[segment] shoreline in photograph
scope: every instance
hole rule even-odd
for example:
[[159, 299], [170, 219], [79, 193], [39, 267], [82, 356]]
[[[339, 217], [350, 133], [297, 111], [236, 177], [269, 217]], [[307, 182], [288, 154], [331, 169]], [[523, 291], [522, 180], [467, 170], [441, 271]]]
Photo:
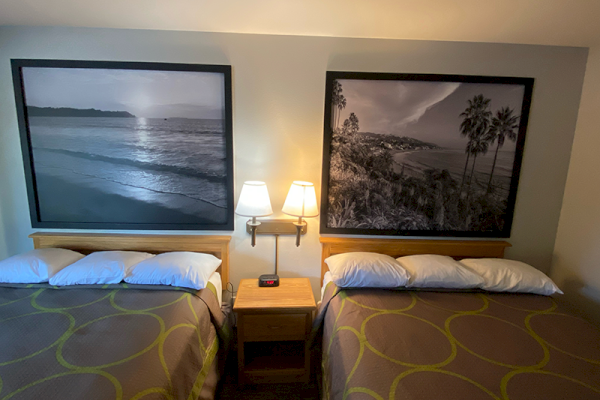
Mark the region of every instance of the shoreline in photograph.
[[[425, 149], [421, 150], [393, 150], [392, 155], [394, 162], [394, 172], [417, 178], [423, 177], [424, 171], [430, 169], [447, 170], [452, 178], [458, 181], [462, 180], [466, 158], [464, 151], [456, 149]], [[508, 192], [512, 176], [512, 163], [514, 159], [514, 151], [500, 151], [497, 158], [493, 178], [494, 182]], [[494, 157], [494, 152], [489, 152], [484, 156], [477, 157], [477, 164], [475, 168], [475, 178], [487, 183]], [[468, 173], [470, 170], [472, 159], [469, 162]], [[435, 160], [429, 164], [428, 160]]]
[[[136, 198], [126, 197], [110, 190], [103, 191], [95, 178], [93, 186], [90, 185], [90, 177], [79, 177], [77, 184], [58, 177], [38, 172], [37, 176], [38, 197], [44, 200], [40, 202], [40, 220], [44, 222], [74, 222], [97, 223], [160, 224], [224, 224], [227, 220], [227, 210], [199, 200], [194, 202], [196, 214], [183, 212], [177, 207], [167, 207], [156, 202], [151, 202], [146, 192], [147, 201]], [[181, 207], [192, 200], [180, 195], [153, 193], [154, 198], [161, 197], [163, 203], [167, 202]], [[197, 215], [211, 216], [213, 218], [201, 217]], [[85, 221], [80, 220], [85, 215]], [[60, 196], [55, 195], [60, 192]]]
[[[95, 177], [101, 187], [111, 181], [111, 187], [117, 188], [115, 193], [134, 198], [142, 196], [139, 200], [162, 203], [161, 199], [154, 199], [155, 195], [151, 195], [131, 189], [137, 187], [160, 193], [177, 194], [213, 204], [218, 207], [226, 208], [227, 201], [226, 184], [227, 169], [224, 156], [225, 152], [224, 135], [221, 131], [223, 121], [189, 120], [157, 120], [118, 118], [91, 118], [38, 117], [32, 118], [31, 133], [32, 153], [36, 170], [75, 182], [80, 182], [74, 175]], [[166, 207], [173, 208], [167, 202]]]

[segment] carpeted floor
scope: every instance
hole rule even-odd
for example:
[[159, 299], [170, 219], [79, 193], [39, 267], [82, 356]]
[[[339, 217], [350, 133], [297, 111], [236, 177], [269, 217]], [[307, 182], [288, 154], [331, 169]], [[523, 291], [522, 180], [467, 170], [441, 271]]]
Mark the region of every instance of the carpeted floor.
[[246, 385], [244, 389], [240, 389], [237, 384], [225, 383], [222, 388], [219, 399], [222, 400], [238, 399], [249, 400], [316, 400], [319, 398], [317, 384], [275, 384], [253, 385]]
[[317, 382], [312, 382], [308, 384], [297, 383], [279, 384], [245, 385], [243, 389], [237, 385], [237, 349], [235, 345], [235, 336], [227, 361], [225, 375], [222, 379], [221, 389], [217, 395], [217, 400], [315, 400], [319, 400], [319, 394]]

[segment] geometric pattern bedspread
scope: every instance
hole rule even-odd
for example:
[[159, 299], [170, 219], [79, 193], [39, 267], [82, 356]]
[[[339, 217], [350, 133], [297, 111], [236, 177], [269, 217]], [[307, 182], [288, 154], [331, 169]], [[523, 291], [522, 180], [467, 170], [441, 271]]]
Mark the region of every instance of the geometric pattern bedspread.
[[214, 286], [193, 294], [183, 290], [140, 290], [131, 285], [119, 284], [93, 288], [54, 289], [45, 284], [16, 287], [0, 287], [0, 399], [198, 399], [213, 399], [218, 375], [216, 357], [219, 346], [219, 334], [223, 341], [228, 331], [216, 297]]
[[313, 332], [322, 345], [323, 399], [411, 399], [511, 399], [600, 399], [600, 331], [584, 320], [569, 314], [558, 298], [526, 294], [508, 294], [481, 292], [454, 292], [398, 291], [378, 289], [356, 289], [340, 290], [331, 282], [326, 289]]

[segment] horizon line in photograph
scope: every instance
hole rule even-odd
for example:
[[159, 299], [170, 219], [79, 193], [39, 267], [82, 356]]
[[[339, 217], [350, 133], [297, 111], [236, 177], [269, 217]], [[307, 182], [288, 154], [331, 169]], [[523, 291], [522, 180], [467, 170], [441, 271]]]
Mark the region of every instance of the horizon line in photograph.
[[159, 117], [155, 118], [141, 117], [132, 114], [126, 111], [120, 110], [103, 110], [92, 108], [84, 109], [68, 107], [40, 107], [32, 105], [27, 105], [28, 117], [53, 117], [106, 118], [131, 118], [143, 120], [151, 120], [155, 119], [160, 120], [166, 120], [170, 119], [175, 120], [211, 120], [216, 121], [223, 120], [223, 118], [203, 118], [173, 117], [167, 118]]
[[177, 118], [200, 119], [225, 119], [225, 107], [224, 78], [220, 73], [196, 71], [170, 71], [82, 68], [57, 68], [23, 67], [23, 73], [27, 105], [42, 108], [69, 108], [86, 110], [94, 109], [106, 112], [127, 112], [139, 118]]

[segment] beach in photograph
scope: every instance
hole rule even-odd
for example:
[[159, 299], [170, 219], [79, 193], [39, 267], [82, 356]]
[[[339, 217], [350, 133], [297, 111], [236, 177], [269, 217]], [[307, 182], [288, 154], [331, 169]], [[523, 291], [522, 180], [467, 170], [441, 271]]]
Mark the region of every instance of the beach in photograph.
[[[461, 180], [464, 172], [466, 156], [464, 150], [448, 149], [432, 149], [424, 150], [395, 151], [393, 156], [394, 162], [394, 171], [399, 174], [403, 173], [407, 176], [418, 178], [422, 178], [426, 170], [436, 169], [448, 171], [452, 178], [457, 181]], [[510, 186], [512, 169], [515, 155], [514, 151], [499, 151], [494, 168], [493, 181], [495, 187], [504, 191], [507, 197]], [[489, 153], [478, 157], [473, 179], [481, 185], [488, 183], [494, 160], [494, 153]], [[466, 172], [470, 172], [469, 167]]]
[[78, 222], [85, 216], [86, 222], [204, 224], [221, 224], [227, 221], [227, 202], [224, 134], [221, 120], [120, 118], [86, 117], [30, 117], [30, 131], [42, 221]]

